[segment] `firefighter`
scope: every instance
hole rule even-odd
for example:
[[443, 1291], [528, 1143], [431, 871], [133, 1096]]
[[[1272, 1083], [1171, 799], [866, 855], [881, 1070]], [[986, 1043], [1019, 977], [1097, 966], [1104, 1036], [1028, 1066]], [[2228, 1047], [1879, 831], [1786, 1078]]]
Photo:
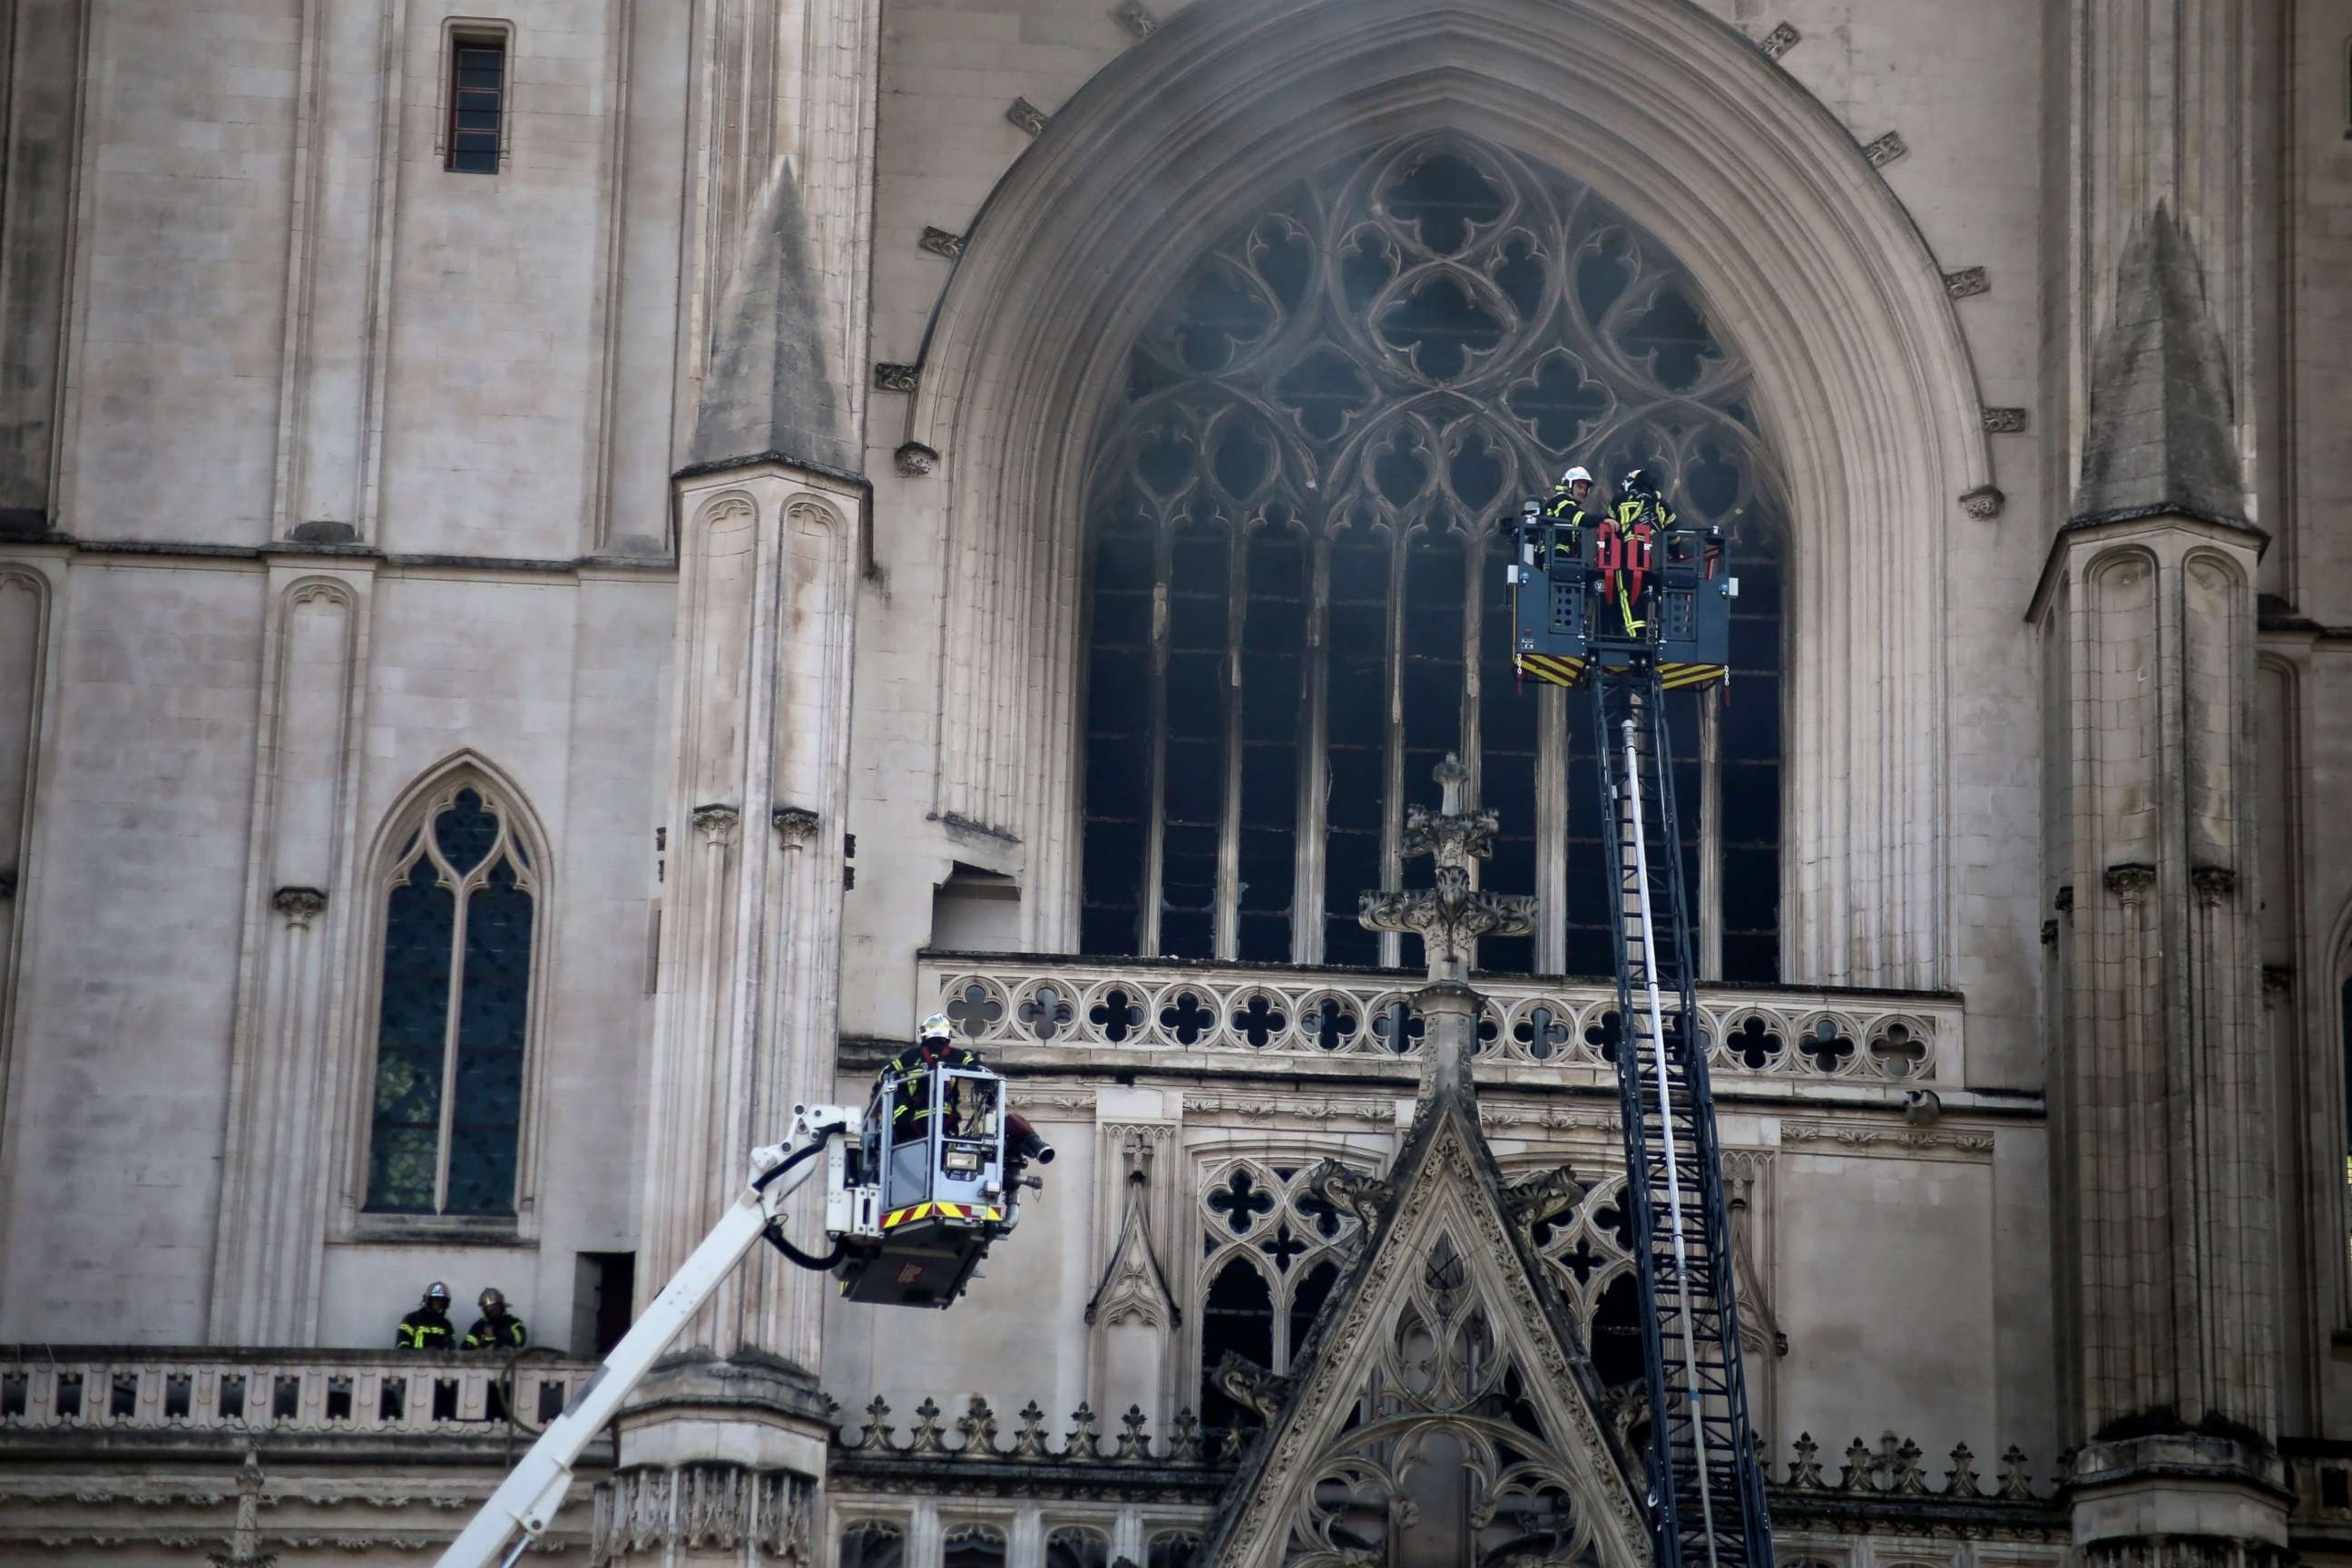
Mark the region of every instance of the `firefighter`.
[[509, 1312], [503, 1293], [494, 1286], [481, 1290], [478, 1302], [482, 1315], [467, 1331], [463, 1343], [467, 1350], [519, 1349], [528, 1344], [527, 1328], [523, 1321]]
[[403, 1318], [396, 1331], [395, 1347], [405, 1351], [445, 1352], [454, 1347], [454, 1330], [447, 1314], [451, 1297], [447, 1284], [436, 1280], [428, 1287], [418, 1308]]
[[1653, 546], [1658, 536], [1676, 526], [1675, 515], [1661, 496], [1654, 478], [1645, 468], [1629, 468], [1618, 482], [1618, 501], [1596, 531], [1596, 559], [1603, 599], [1616, 606], [1626, 637], [1638, 637], [1646, 627], [1645, 595]]
[[[883, 1069], [883, 1077], [898, 1074], [898, 1087], [889, 1108], [893, 1145], [910, 1142], [928, 1136], [930, 1096], [929, 1075], [933, 1068], [981, 1068], [984, 1064], [975, 1051], [954, 1044], [951, 1022], [944, 1014], [934, 1014], [925, 1018], [919, 1028], [917, 1044], [892, 1059]], [[1031, 1160], [1049, 1164], [1055, 1156], [1052, 1147], [1041, 1139], [1026, 1118], [1006, 1110], [1007, 1152], [1015, 1168]]]
[[1580, 465], [1566, 469], [1545, 506], [1543, 515], [1553, 526], [1551, 562], [1552, 569], [1571, 568], [1580, 562], [1584, 505], [1594, 485], [1591, 473]]

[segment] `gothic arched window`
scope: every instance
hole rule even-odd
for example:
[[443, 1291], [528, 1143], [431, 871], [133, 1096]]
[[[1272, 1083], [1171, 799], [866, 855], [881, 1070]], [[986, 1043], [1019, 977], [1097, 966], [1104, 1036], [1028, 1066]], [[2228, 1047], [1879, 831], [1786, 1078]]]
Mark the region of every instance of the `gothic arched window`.
[[1129, 348], [1125, 385], [1095, 434], [1087, 491], [1090, 582], [1081, 945], [1088, 952], [1307, 963], [1401, 963], [1400, 939], [1364, 932], [1354, 918], [1358, 892], [1400, 883], [1402, 813], [1446, 752], [1460, 752], [1503, 829], [1486, 884], [1542, 897], [1538, 936], [1486, 942], [1482, 968], [1607, 973], [1605, 881], [1588, 721], [1558, 689], [1516, 689], [1498, 519], [1575, 461], [1609, 479], [1637, 461], [1658, 469], [1686, 520], [1722, 524], [1736, 540], [1735, 678], [1729, 691], [1669, 699], [1681, 767], [1676, 781], [1704, 973], [1741, 981], [1777, 979], [1780, 830], [1780, 564], [1785, 530], [1742, 359], [1714, 332], [1696, 286], [1668, 253], [1588, 187], [1460, 135], [1415, 137], [1313, 174], [1211, 247]]
[[1201, 1218], [1203, 1227], [1200, 1365], [1203, 1429], [1221, 1436], [1243, 1422], [1240, 1409], [1213, 1382], [1214, 1370], [1229, 1352], [1269, 1371], [1286, 1372], [1304, 1345], [1340, 1273], [1342, 1262], [1360, 1228], [1357, 1219], [1328, 1203], [1306, 1185], [1307, 1168], [1241, 1160], [1215, 1172], [1202, 1188]]
[[482, 784], [468, 782], [436, 792], [404, 835], [383, 883], [383, 932], [365, 1206], [373, 1212], [499, 1215], [515, 1213], [520, 1138], [525, 1049], [529, 1033], [536, 889], [532, 864], [505, 803]]

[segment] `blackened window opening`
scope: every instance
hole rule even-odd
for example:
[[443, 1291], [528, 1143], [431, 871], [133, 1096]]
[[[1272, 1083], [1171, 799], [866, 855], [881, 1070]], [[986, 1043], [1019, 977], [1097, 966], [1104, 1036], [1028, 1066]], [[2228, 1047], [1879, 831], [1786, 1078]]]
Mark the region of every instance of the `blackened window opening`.
[[502, 145], [508, 80], [506, 39], [489, 35], [457, 35], [452, 41], [445, 167], [450, 171], [496, 174]]
[[1735, 542], [1734, 679], [1727, 691], [1670, 697], [1683, 874], [1730, 982], [1777, 980], [1780, 885], [1783, 516], [1777, 469], [1753, 413], [1748, 366], [1716, 332], [1701, 291], [1671, 255], [1587, 186], [1489, 145], [1444, 133], [1405, 140], [1310, 175], [1202, 256], [1129, 349], [1125, 386], [1096, 432], [1088, 486], [1090, 576], [1080, 946], [1087, 952], [1348, 964], [1420, 963], [1417, 940], [1376, 937], [1356, 922], [1357, 893], [1398, 883], [1404, 805], [1431, 795], [1430, 770], [1450, 751], [1472, 767], [1474, 796], [1503, 819], [1482, 886], [1544, 894], [1538, 935], [1484, 942], [1482, 970], [1607, 973], [1607, 866], [1589, 719], [1580, 695], [1521, 688], [1510, 667], [1510, 605], [1498, 520], [1580, 462], [1609, 481], [1635, 463], [1656, 469], [1686, 521], [1721, 525]]

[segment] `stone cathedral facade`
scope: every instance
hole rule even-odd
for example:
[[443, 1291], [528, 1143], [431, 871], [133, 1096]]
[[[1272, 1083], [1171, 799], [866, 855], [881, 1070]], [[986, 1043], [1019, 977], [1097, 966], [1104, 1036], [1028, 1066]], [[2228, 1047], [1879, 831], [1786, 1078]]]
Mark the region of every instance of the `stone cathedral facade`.
[[[1755, 1402], [1781, 1562], [1815, 1568], [2270, 1568], [2352, 1561], [2352, 0], [0, 0], [0, 1560], [54, 1564], [428, 1562], [700, 1237], [797, 1102], [854, 1100], [923, 1014], [945, 1010], [1061, 1155], [967, 1300], [943, 1316], [852, 1308], [772, 1256], [736, 1275], [590, 1459], [542, 1551], [581, 1563], [1030, 1568], [1630, 1566], [1643, 1558], [1633, 1328], [1591, 739], [1578, 704], [1511, 679], [1497, 518], [1570, 464], [1656, 467], [1685, 515], [1725, 528], [1741, 580], [1728, 691], [1675, 698], [1676, 781]], [[1449, 753], [1498, 826], [1481, 886], [1533, 900], [1531, 930], [1482, 939], [1467, 988], [1428, 985], [1419, 941], [1358, 923], [1357, 894], [1415, 885], [1402, 824]], [[392, 1328], [431, 1280], [506, 1292], [534, 1338], [522, 1355], [394, 1354]]]

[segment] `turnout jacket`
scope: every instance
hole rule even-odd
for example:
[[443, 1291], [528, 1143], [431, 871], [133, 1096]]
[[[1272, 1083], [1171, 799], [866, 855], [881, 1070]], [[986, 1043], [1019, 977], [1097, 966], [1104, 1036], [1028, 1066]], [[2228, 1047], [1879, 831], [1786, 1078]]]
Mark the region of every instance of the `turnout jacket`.
[[493, 1318], [486, 1316], [478, 1319], [467, 1333], [464, 1342], [465, 1349], [520, 1349], [528, 1343], [527, 1329], [522, 1320], [510, 1312]]
[[982, 1065], [981, 1059], [973, 1051], [950, 1043], [934, 1047], [927, 1043], [919, 1043], [894, 1058], [885, 1068], [885, 1073], [897, 1072], [900, 1080], [890, 1112], [895, 1127], [921, 1128], [930, 1110], [930, 1086], [929, 1079], [932, 1067], [976, 1068]]
[[431, 1310], [421, 1307], [404, 1317], [396, 1330], [395, 1347], [409, 1351], [446, 1351], [453, 1348], [454, 1329], [446, 1312]]

